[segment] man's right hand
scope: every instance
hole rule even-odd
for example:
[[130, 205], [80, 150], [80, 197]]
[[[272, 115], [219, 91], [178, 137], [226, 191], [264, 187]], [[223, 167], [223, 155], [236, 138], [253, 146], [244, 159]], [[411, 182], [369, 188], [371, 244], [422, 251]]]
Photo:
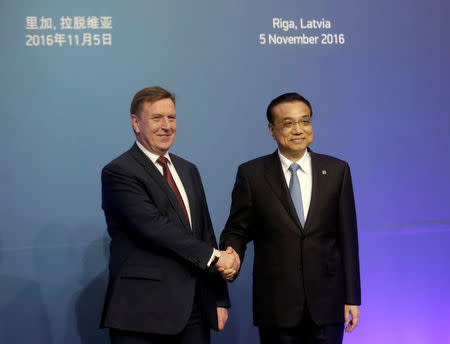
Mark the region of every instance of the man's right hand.
[[215, 265], [217, 271], [221, 274], [224, 279], [229, 280], [233, 279], [236, 274], [239, 270], [240, 266], [240, 260], [239, 256], [236, 252], [232, 247], [228, 247], [226, 251], [220, 251], [221, 256]]

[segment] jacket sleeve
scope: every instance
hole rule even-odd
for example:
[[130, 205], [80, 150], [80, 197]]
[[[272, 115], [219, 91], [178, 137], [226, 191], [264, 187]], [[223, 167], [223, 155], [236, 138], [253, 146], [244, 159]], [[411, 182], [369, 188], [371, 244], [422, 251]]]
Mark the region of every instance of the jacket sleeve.
[[166, 214], [159, 210], [141, 180], [124, 169], [117, 165], [107, 165], [102, 172], [102, 206], [106, 214], [110, 214], [124, 226], [129, 233], [127, 233], [144, 246], [161, 248], [170, 251], [200, 268], [205, 269], [214, 248], [208, 243], [198, 240], [181, 225], [171, 221]]
[[[210, 266], [208, 270], [209, 272], [207, 277], [210, 289], [215, 295], [217, 308], [218, 307], [230, 308], [230, 302], [227, 284], [225, 280], [224, 280], [213, 266]], [[198, 182], [197, 188], [200, 192], [201, 202], [201, 207], [203, 215], [204, 223], [204, 238], [209, 244], [215, 248], [218, 248], [216, 239], [209, 211], [203, 186], [200, 175], [196, 167], [195, 172], [196, 178], [195, 178]]]
[[240, 257], [241, 262], [241, 266], [244, 259], [246, 247], [247, 243], [253, 240], [252, 229], [253, 223], [252, 195], [248, 179], [245, 174], [243, 167], [241, 165], [238, 169], [235, 184], [232, 193], [232, 200], [229, 217], [227, 221], [224, 229], [221, 234], [220, 243], [220, 247], [224, 250], [229, 246], [233, 247]]
[[339, 233], [342, 250], [342, 256], [344, 269], [345, 289], [345, 303], [351, 305], [361, 305], [360, 277], [357, 229], [355, 205], [352, 183], [349, 165], [345, 164], [339, 200]]

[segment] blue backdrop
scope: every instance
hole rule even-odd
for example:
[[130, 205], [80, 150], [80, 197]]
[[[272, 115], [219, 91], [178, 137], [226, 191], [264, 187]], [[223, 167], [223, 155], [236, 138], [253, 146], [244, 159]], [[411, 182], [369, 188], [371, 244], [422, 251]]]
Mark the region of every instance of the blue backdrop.
[[[450, 3], [443, 1], [368, 1], [354, 0], [278, 1], [260, 0], [198, 1], [4, 0], [0, 1], [0, 72], [1, 142], [0, 319], [0, 343], [107, 343], [107, 331], [97, 330], [106, 280], [108, 236], [100, 204], [100, 168], [132, 145], [134, 137], [129, 120], [129, 105], [134, 92], [149, 85], [162, 85], [177, 94], [178, 132], [172, 151], [196, 163], [201, 172], [217, 237], [227, 219], [236, 169], [241, 162], [275, 151], [275, 144], [268, 131], [264, 112], [269, 101], [283, 92], [298, 91], [313, 103], [315, 138], [311, 149], [347, 160], [352, 168], [359, 227], [363, 301], [360, 324], [354, 333], [345, 336], [344, 343], [450, 343], [449, 263], [450, 259], [450, 95], [450, 44], [449, 37]], [[213, 336], [213, 343], [254, 343], [258, 341], [251, 314], [251, 266], [253, 252], [250, 248], [239, 279], [230, 286], [233, 307], [225, 331]], [[291, 21], [296, 28], [283, 29], [281, 19]], [[315, 44], [306, 43], [304, 37], [317, 37]]]

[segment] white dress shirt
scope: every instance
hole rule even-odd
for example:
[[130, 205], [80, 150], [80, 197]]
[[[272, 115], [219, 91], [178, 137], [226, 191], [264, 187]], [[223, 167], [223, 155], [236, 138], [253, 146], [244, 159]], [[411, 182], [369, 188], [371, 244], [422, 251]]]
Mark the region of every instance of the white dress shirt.
[[[304, 155], [296, 162], [300, 167], [296, 172], [299, 179], [302, 197], [303, 209], [306, 222], [306, 220], [308, 213], [311, 200], [312, 180], [312, 171], [311, 158], [310, 153], [306, 150]], [[281, 162], [282, 170], [284, 174], [287, 186], [289, 186], [291, 175], [289, 168], [293, 162], [282, 155], [278, 149], [279, 158]]]

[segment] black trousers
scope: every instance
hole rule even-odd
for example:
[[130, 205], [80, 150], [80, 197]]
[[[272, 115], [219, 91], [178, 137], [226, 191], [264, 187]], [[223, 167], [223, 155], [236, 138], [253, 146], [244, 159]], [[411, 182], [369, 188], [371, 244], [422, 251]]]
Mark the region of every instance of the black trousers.
[[319, 326], [312, 321], [309, 311], [306, 306], [300, 324], [295, 327], [291, 328], [258, 327], [260, 338], [260, 344], [342, 344], [344, 329], [344, 324], [328, 324]]
[[185, 328], [179, 334], [173, 335], [152, 334], [131, 332], [117, 329], [110, 329], [110, 336], [111, 344], [210, 344], [210, 327], [207, 319], [206, 319], [199, 300], [198, 292], [196, 289], [193, 308], [191, 315]]

